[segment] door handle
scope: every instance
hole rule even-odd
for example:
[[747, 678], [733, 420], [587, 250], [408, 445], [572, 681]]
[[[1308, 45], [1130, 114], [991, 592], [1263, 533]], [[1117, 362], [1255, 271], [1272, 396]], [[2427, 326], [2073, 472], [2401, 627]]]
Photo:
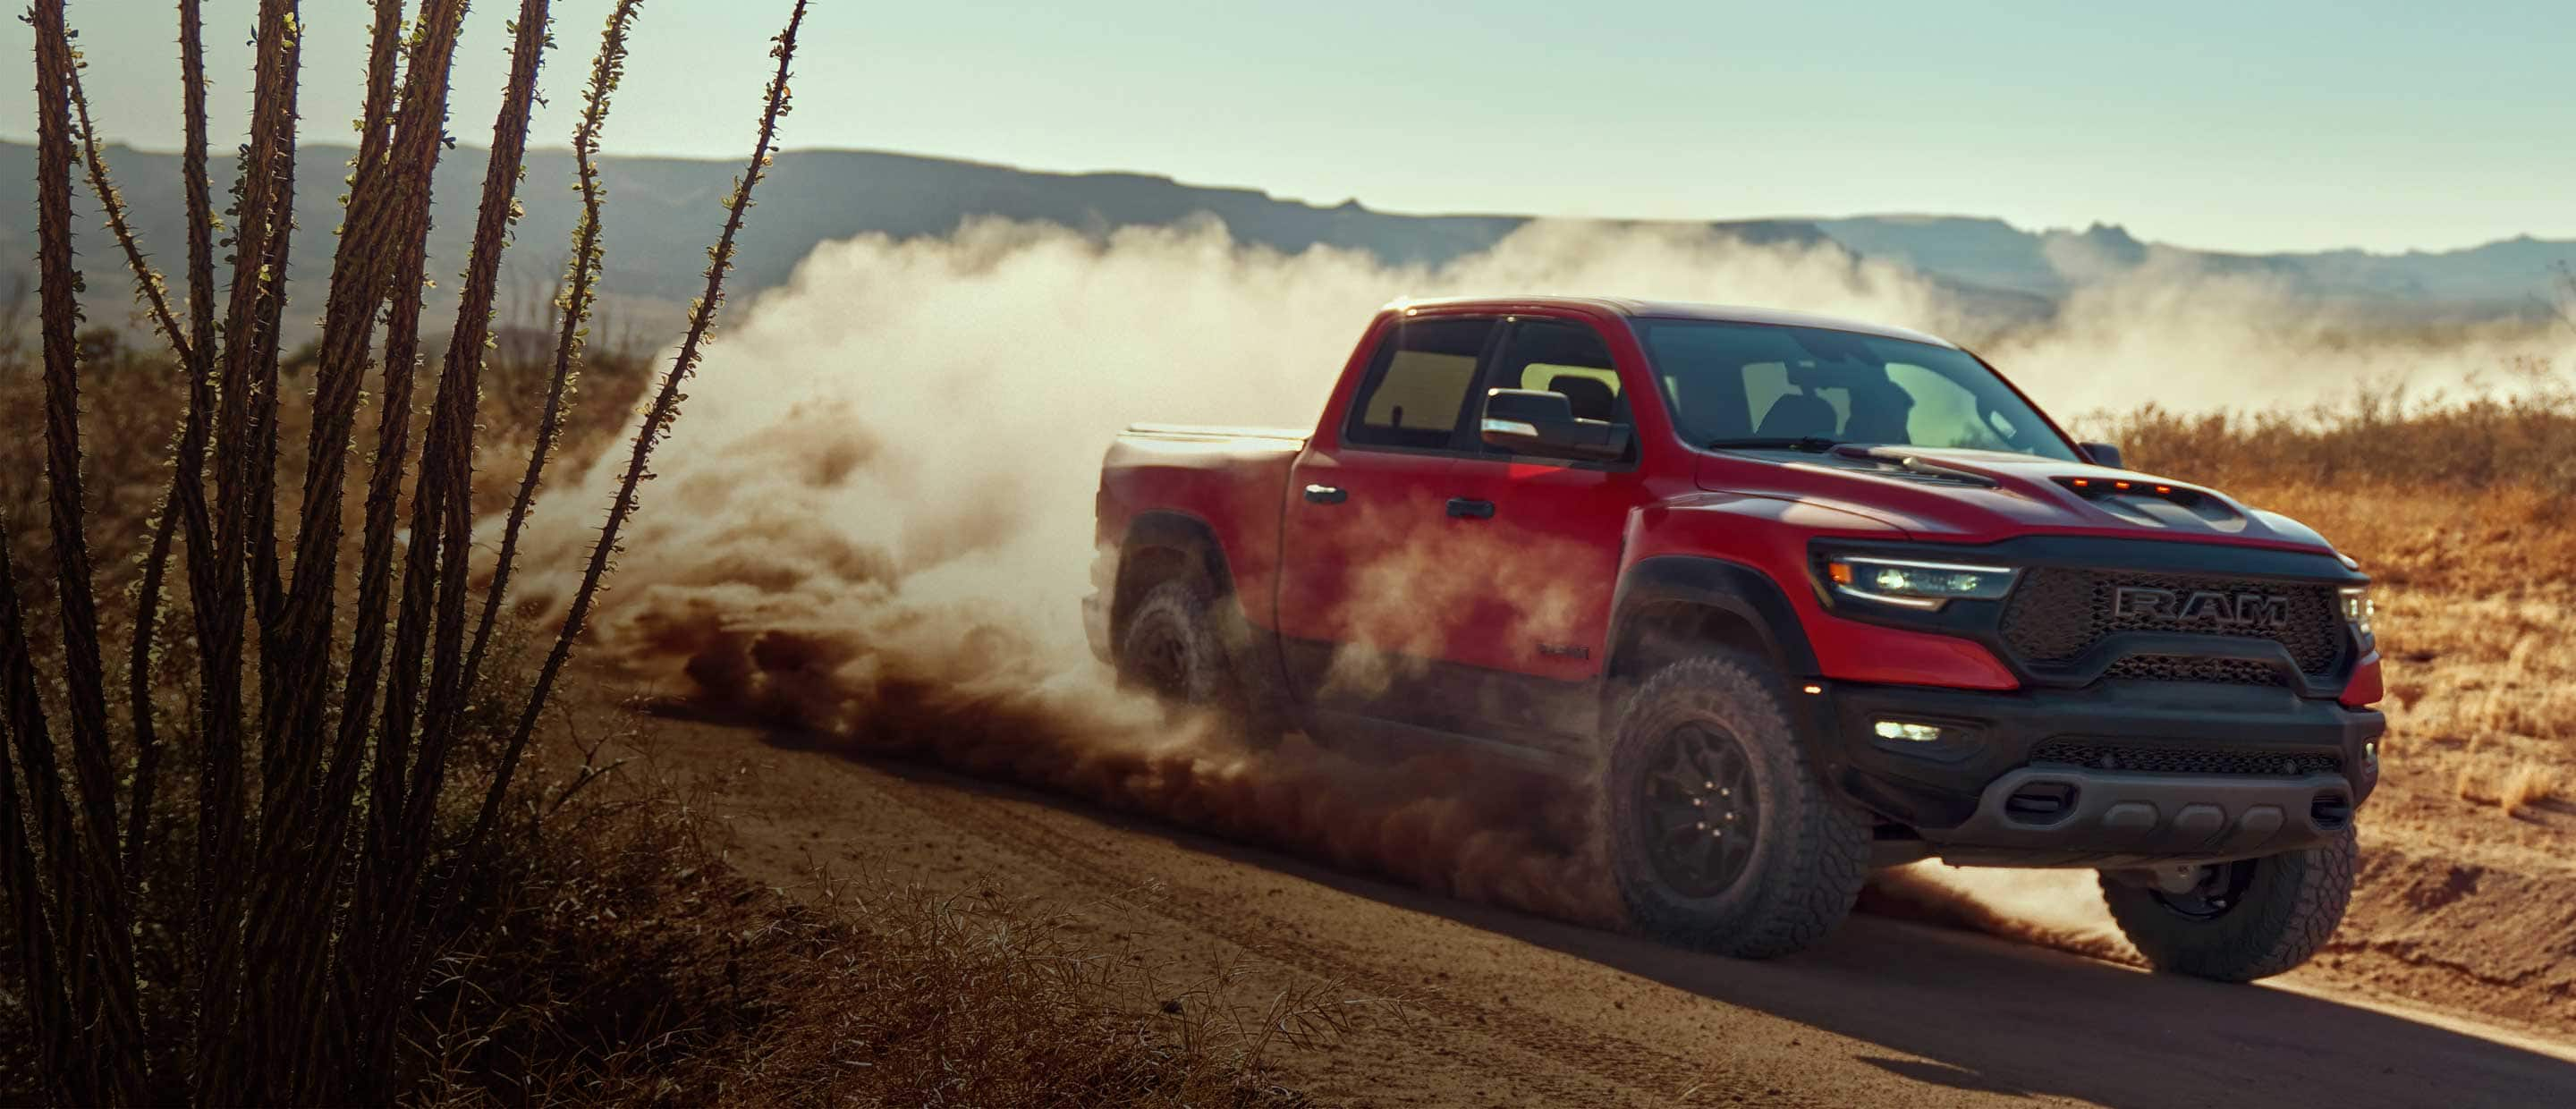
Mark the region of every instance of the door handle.
[[1495, 515], [1495, 505], [1491, 501], [1462, 498], [1452, 498], [1447, 501], [1447, 516], [1455, 518], [1488, 519]]
[[1325, 504], [1342, 504], [1347, 498], [1347, 492], [1340, 488], [1317, 484], [1307, 484], [1303, 490], [1304, 499], [1310, 503]]

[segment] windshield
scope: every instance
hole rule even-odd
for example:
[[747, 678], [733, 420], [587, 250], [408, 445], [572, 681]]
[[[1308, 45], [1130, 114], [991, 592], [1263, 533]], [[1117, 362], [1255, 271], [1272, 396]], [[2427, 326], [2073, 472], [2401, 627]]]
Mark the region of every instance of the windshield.
[[1954, 348], [1819, 328], [1712, 321], [1639, 319], [1633, 322], [1652, 362], [1654, 378], [1684, 437], [1701, 446], [1794, 447], [1813, 449], [1843, 443], [1984, 449], [2077, 462], [2078, 456], [2033, 408], [1973, 356]]

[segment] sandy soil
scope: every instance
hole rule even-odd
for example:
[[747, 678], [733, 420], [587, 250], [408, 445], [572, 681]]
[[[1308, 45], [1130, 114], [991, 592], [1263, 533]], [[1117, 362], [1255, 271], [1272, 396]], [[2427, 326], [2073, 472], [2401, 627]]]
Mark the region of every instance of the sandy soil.
[[[821, 872], [959, 890], [988, 885], [1063, 907], [1107, 952], [1205, 974], [1236, 966], [1246, 998], [1317, 985], [1355, 997], [1405, 998], [1404, 1016], [1333, 1047], [1284, 1056], [1282, 1078], [1334, 1105], [1956, 1104], [2036, 1101], [2138, 1107], [2212, 1104], [2515, 1105], [2576, 1102], [2576, 1041], [2533, 1022], [2517, 1028], [2391, 1002], [2391, 996], [2456, 976], [2430, 948], [2416, 962], [2372, 953], [2394, 934], [2365, 923], [2319, 965], [2253, 988], [2165, 978], [2048, 949], [1867, 915], [1817, 950], [1775, 963], [1741, 963], [1438, 896], [1048, 795], [909, 764], [807, 748], [747, 729], [651, 718], [635, 740], [654, 763], [703, 789], [734, 830], [734, 861], [760, 881], [807, 891]], [[2373, 884], [2393, 904], [2441, 897], [2411, 878]], [[2431, 877], [2430, 864], [2401, 852], [2374, 851], [2371, 865]], [[2366, 897], [2357, 919], [2383, 910]]]

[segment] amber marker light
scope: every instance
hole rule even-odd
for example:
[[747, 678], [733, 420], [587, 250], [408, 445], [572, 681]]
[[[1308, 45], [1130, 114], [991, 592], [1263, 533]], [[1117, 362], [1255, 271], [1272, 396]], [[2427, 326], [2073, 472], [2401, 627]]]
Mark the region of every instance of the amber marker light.
[[1829, 572], [1832, 582], [1841, 585], [1851, 585], [1854, 580], [1854, 571], [1848, 563], [1840, 562], [1834, 562], [1829, 565]]

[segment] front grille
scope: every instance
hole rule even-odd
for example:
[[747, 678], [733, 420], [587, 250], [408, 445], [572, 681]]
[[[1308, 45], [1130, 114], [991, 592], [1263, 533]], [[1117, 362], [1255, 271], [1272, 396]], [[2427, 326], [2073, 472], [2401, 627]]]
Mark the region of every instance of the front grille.
[[2278, 686], [2281, 676], [2271, 665], [2253, 660], [2165, 655], [2134, 655], [2120, 659], [2105, 670], [2104, 677], [2157, 681]]
[[[2026, 663], [2042, 666], [2071, 662], [2111, 634], [2132, 631], [2169, 632], [2270, 640], [2284, 644], [2302, 672], [2320, 677], [2332, 671], [2342, 654], [2343, 625], [2335, 586], [2250, 579], [2119, 570], [2090, 570], [2048, 567], [2027, 571], [2006, 606], [2000, 629], [2004, 643]], [[2232, 663], [2227, 660], [2190, 660], [2226, 664], [2208, 672], [2230, 676], [2174, 676], [2170, 656], [2147, 656], [2138, 662], [2147, 673], [2114, 676], [2151, 676], [2162, 680], [2272, 682], [2268, 669], [2258, 681], [2244, 667], [2260, 668], [2260, 663]], [[2125, 591], [2133, 597], [2125, 611], [2118, 600]]]
[[2296, 776], [2341, 773], [2340, 757], [2325, 753], [2282, 753], [2238, 748], [2142, 746], [2083, 740], [2051, 740], [2033, 750], [2030, 764], [2056, 764], [2147, 773]]

